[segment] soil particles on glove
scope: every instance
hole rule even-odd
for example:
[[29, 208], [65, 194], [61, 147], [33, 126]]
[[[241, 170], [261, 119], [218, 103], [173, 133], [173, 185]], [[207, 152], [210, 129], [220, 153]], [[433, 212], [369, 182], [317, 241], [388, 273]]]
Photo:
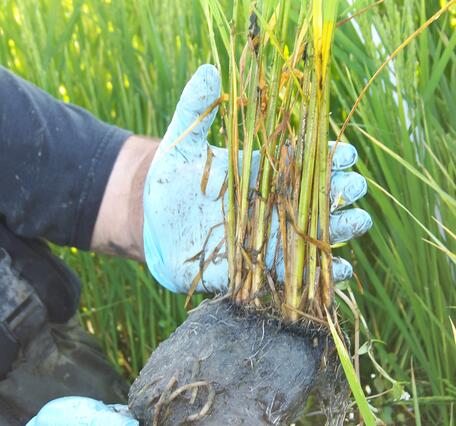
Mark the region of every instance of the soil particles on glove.
[[[173, 334], [157, 348], [130, 389], [129, 398], [129, 408], [142, 425], [173, 426], [184, 424], [209, 425], [285, 425], [300, 417], [310, 392], [315, 389], [319, 392], [321, 401], [327, 401], [331, 412], [342, 412], [344, 407], [334, 410], [335, 401], [346, 400], [346, 386], [341, 377], [333, 346], [326, 331], [309, 326], [303, 328], [285, 327], [277, 320], [245, 309], [225, 301], [204, 301]], [[344, 415], [335, 415], [329, 424], [342, 424]]]

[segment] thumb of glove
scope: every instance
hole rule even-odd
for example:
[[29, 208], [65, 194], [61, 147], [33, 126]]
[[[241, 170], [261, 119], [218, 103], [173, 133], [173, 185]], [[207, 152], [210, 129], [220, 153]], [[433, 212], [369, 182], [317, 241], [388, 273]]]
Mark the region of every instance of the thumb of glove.
[[173, 118], [161, 143], [154, 159], [156, 161], [169, 152], [173, 155], [182, 155], [186, 161], [191, 161], [194, 156], [199, 154], [206, 149], [206, 141], [208, 131], [213, 122], [218, 109], [216, 108], [199, 123], [192, 130], [184, 139], [177, 144], [175, 143], [190, 127], [205, 112], [213, 105], [220, 96], [220, 78], [218, 70], [212, 65], [206, 64], [199, 67], [184, 89], [175, 111]]

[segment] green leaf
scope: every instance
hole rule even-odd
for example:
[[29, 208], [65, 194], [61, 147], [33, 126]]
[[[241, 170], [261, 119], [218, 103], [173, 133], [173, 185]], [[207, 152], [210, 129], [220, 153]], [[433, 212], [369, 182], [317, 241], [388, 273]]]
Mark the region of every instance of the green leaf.
[[369, 341], [366, 341], [359, 349], [358, 354], [361, 355], [368, 353], [371, 349], [372, 347], [372, 343], [369, 339]]
[[404, 388], [399, 382], [395, 382], [392, 387], [392, 392], [393, 398], [395, 401], [399, 401], [401, 398], [404, 392]]
[[343, 368], [351, 390], [353, 394], [363, 419], [367, 426], [376, 426], [376, 419], [371, 409], [362, 389], [354, 368], [352, 364], [351, 359], [344, 344], [340, 338], [329, 314], [328, 313], [327, 317], [333, 339]]

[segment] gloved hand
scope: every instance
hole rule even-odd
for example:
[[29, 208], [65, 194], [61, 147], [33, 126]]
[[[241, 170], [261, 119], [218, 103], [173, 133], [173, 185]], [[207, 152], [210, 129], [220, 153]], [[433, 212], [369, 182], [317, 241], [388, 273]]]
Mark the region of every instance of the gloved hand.
[[33, 419], [28, 422], [26, 426], [139, 426], [139, 422], [133, 418], [129, 414], [127, 406], [121, 405], [106, 405], [100, 401], [84, 397], [75, 397], [64, 397], [53, 400], [46, 404]]
[[[174, 143], [220, 95], [220, 82], [218, 70], [211, 65], [203, 65], [197, 71], [184, 89], [172, 120], [150, 166], [144, 189], [144, 244], [146, 261], [151, 272], [161, 285], [175, 292], [186, 292], [200, 269], [199, 260], [188, 261], [204, 248], [206, 260], [224, 237], [222, 200], [219, 196], [222, 184], [226, 176], [228, 165], [228, 153], [226, 149], [210, 146], [207, 141], [207, 134], [216, 114], [216, 109], [199, 123], [188, 136], [175, 146]], [[330, 235], [331, 243], [343, 242], [363, 234], [373, 225], [368, 213], [360, 209], [337, 210], [351, 204], [366, 194], [367, 186], [365, 179], [357, 173], [341, 171], [354, 165], [357, 160], [357, 151], [350, 144], [339, 143], [333, 158], [333, 172], [331, 182], [331, 202], [335, 207], [330, 219]], [[200, 283], [196, 290], [221, 291], [228, 285], [228, 269], [226, 257], [218, 256], [210, 263], [203, 274], [204, 286]], [[352, 277], [352, 267], [346, 260], [335, 258], [333, 264], [333, 276], [335, 281], [341, 281]], [[205, 194], [201, 191], [201, 179], [204, 173], [208, 149], [214, 153]], [[253, 155], [252, 170], [258, 170], [259, 156], [258, 152]], [[266, 262], [269, 267], [273, 261], [273, 250], [268, 250]], [[224, 248], [219, 252], [224, 253]]]

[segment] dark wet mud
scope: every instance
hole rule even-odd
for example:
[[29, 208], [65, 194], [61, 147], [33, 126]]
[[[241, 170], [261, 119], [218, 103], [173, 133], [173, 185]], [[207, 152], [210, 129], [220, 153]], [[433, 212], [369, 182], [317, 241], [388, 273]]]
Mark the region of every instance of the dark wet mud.
[[328, 424], [335, 425], [342, 424], [347, 398], [347, 390], [333, 345], [326, 331], [310, 325], [303, 327], [286, 327], [275, 319], [256, 313], [249, 312], [226, 301], [206, 301], [190, 314], [188, 318], [153, 354], [130, 389], [129, 398], [129, 408], [143, 425], [281, 425], [287, 425], [301, 416], [310, 392], [316, 392], [324, 410], [329, 415]]

